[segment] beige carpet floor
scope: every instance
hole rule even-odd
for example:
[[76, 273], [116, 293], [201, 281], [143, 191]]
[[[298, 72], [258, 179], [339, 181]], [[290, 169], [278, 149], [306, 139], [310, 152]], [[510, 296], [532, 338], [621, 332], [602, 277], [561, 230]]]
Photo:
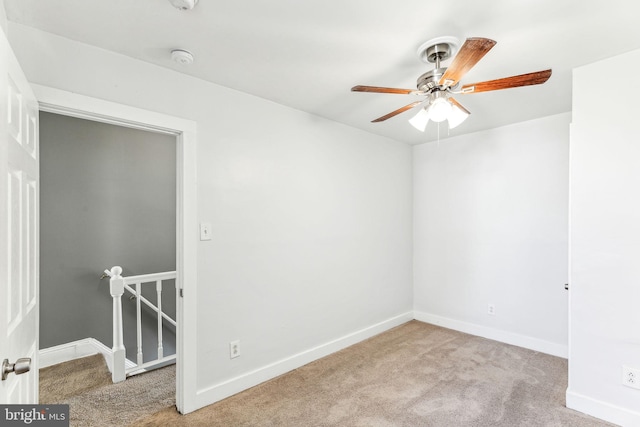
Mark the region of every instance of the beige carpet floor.
[[[415, 321], [412, 321], [377, 336], [219, 402], [187, 415], [178, 415], [173, 404], [175, 381], [173, 366], [132, 378], [120, 384], [96, 387], [70, 398], [72, 425], [193, 426], [233, 427], [248, 426], [354, 426], [378, 427], [461, 426], [572, 426], [587, 427], [612, 425], [564, 407], [567, 382], [567, 360]], [[135, 400], [147, 400], [147, 406], [141, 404], [133, 413], [127, 413], [129, 405]]]
[[89, 392], [92, 390], [107, 386], [111, 384], [111, 375], [107, 368], [104, 358], [100, 353], [92, 356], [86, 357], [68, 362], [41, 369], [39, 372], [39, 391], [41, 404], [52, 404], [64, 402], [74, 396]]
[[40, 404], [70, 404], [70, 425], [75, 427], [126, 426], [142, 416], [148, 416], [165, 408], [175, 408], [175, 365], [170, 366], [132, 377], [121, 383], [113, 384], [102, 354], [99, 354], [45, 368], [40, 370]]

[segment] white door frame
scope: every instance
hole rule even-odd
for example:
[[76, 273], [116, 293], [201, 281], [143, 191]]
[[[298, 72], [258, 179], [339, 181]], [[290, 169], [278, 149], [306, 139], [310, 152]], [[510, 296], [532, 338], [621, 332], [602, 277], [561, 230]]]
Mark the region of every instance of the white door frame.
[[42, 111], [48, 112], [143, 130], [175, 135], [177, 142], [177, 163], [176, 176], [177, 180], [176, 255], [177, 278], [176, 285], [183, 297], [177, 299], [177, 323], [176, 406], [181, 413], [187, 413], [196, 409], [197, 377], [196, 337], [197, 281], [197, 157], [196, 122], [167, 115], [35, 84], [31, 84]]

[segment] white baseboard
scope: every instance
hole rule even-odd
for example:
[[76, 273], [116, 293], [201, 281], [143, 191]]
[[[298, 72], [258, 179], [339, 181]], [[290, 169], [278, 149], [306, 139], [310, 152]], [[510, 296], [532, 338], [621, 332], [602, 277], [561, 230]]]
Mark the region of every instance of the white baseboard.
[[572, 391], [568, 389], [566, 393], [566, 407], [581, 412], [618, 425], [627, 427], [640, 426], [640, 412], [634, 411], [610, 404]]
[[198, 391], [196, 405], [194, 410], [211, 404], [290, 371], [362, 341], [414, 319], [413, 312], [407, 312], [366, 328], [308, 350], [223, 382]]
[[[39, 368], [45, 368], [57, 364], [96, 354], [103, 354], [109, 370], [112, 373], [113, 361], [112, 352], [110, 348], [94, 338], [87, 338], [44, 349], [39, 349]], [[135, 363], [127, 359], [125, 362], [125, 367], [128, 368], [135, 366]]]
[[444, 317], [424, 312], [415, 311], [414, 316], [416, 320], [474, 335], [517, 346], [563, 358], [568, 358], [568, 345], [563, 345], [527, 336], [501, 330]]

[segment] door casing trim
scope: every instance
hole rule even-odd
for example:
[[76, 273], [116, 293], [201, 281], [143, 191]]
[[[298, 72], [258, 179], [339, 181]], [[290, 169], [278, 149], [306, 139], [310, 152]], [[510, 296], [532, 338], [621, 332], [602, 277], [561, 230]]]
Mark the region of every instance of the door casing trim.
[[176, 389], [176, 404], [178, 411], [184, 414], [196, 410], [197, 378], [197, 338], [196, 334], [197, 308], [197, 140], [197, 125], [195, 121], [168, 115], [36, 84], [31, 84], [42, 111], [148, 131], [172, 135], [176, 136], [177, 150], [176, 179], [177, 183], [176, 242], [176, 265], [177, 275], [176, 286], [181, 292], [177, 300]]

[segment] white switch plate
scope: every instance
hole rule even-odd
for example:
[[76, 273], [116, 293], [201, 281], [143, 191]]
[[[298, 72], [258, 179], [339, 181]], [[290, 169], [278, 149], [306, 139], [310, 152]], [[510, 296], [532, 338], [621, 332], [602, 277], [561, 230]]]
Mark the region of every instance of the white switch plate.
[[211, 240], [211, 224], [209, 223], [201, 223], [200, 226], [200, 240], [202, 241], [206, 241]]

